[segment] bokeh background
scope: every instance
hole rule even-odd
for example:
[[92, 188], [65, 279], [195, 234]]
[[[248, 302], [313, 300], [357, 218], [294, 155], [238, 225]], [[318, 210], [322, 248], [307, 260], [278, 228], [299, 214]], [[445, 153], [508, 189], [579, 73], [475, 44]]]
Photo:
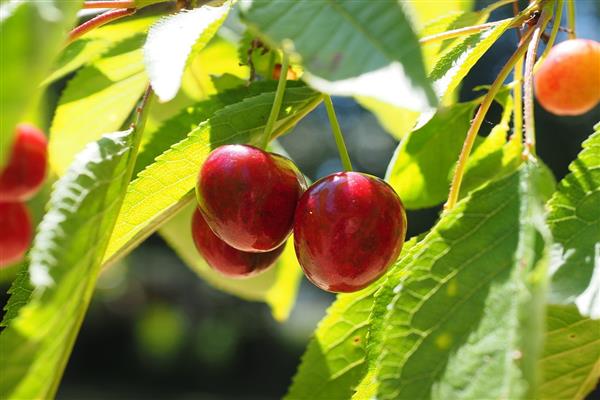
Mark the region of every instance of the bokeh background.
[[[246, 302], [208, 286], [186, 267], [159, 236], [152, 236], [122, 263], [101, 276], [96, 293], [80, 333], [58, 394], [59, 399], [276, 399], [285, 393], [311, 334], [333, 297], [303, 280], [296, 305], [288, 321], [282, 324], [275, 322], [265, 304]], [[355, 169], [383, 177], [397, 142], [381, 128], [375, 117], [352, 100], [337, 97], [334, 101]], [[560, 180], [566, 173], [568, 165], [579, 152], [581, 143], [592, 131], [593, 124], [600, 120], [600, 107], [578, 118], [558, 118], [536, 106], [536, 122], [539, 154]], [[313, 180], [342, 169], [330, 131], [325, 111], [321, 106], [298, 125], [290, 135], [279, 141], [306, 175]], [[516, 33], [510, 30], [476, 66], [464, 82], [460, 94], [461, 101], [477, 97], [474, 86], [491, 83], [516, 46]], [[600, 39], [600, 2], [593, 0], [577, 0], [577, 28], [579, 37]], [[409, 213], [409, 237], [428, 230], [438, 218], [440, 207]], [[15, 269], [0, 274], [0, 305], [8, 300], [7, 291]], [[499, 120], [499, 109], [492, 109], [486, 118], [484, 134]], [[512, 12], [509, 6], [492, 14], [492, 20], [510, 17]], [[477, 1], [477, 9], [488, 5], [492, 1]], [[561, 32], [558, 39], [565, 40], [566, 34]], [[57, 93], [61, 85], [55, 85]]]

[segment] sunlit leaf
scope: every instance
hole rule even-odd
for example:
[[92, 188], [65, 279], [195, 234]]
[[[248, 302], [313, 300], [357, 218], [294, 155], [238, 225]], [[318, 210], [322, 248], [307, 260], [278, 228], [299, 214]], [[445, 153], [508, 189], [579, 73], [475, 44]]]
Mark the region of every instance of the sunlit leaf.
[[96, 140], [104, 133], [120, 129], [130, 114], [146, 87], [148, 79], [143, 68], [142, 53], [140, 47], [144, 39], [144, 35], [137, 35], [120, 43], [99, 59], [90, 65], [80, 70], [68, 84], [59, 101], [50, 130], [49, 153], [49, 161], [54, 171], [60, 175], [64, 173], [77, 153], [89, 143]]
[[583, 149], [576, 160], [570, 165], [570, 173], [560, 183], [557, 191], [548, 204], [549, 211], [548, 221], [556, 242], [552, 262], [552, 281], [550, 298], [551, 302], [562, 304], [575, 303], [582, 315], [600, 319], [600, 122], [596, 127], [596, 131], [583, 144]]
[[544, 201], [552, 189], [552, 182], [542, 167], [531, 161], [506, 178], [493, 182], [474, 192], [445, 214], [432, 231], [403, 258], [378, 292], [372, 317], [368, 353], [376, 359], [374, 370], [378, 384], [377, 397], [381, 399], [414, 398], [505, 398], [516, 399], [535, 398], [537, 363], [541, 353], [546, 279], [549, 249], [548, 232], [544, 222]]
[[23, 1], [4, 1], [0, 6], [0, 101], [2, 107], [2, 118], [0, 118], [0, 167], [3, 166], [12, 143], [14, 128], [26, 112], [32, 101], [36, 98], [40, 83], [44, 78], [61, 46], [66, 37], [66, 31], [75, 21], [76, 13], [80, 8], [82, 0], [64, 1], [41, 1], [25, 0]]
[[387, 103], [416, 110], [428, 110], [437, 103], [425, 73], [419, 44], [400, 3], [396, 1], [382, 1], [370, 2], [367, 8], [364, 2], [346, 0], [338, 1], [329, 0], [324, 1], [299, 0], [292, 3], [284, 0], [269, 1], [265, 0], [255, 0], [243, 3], [243, 17], [249, 28], [272, 48], [282, 48], [293, 56], [292, 60], [301, 64], [304, 69], [303, 79], [317, 90], [335, 95], [371, 97]]
[[202, 49], [214, 35], [225, 19], [231, 7], [231, 2], [218, 7], [205, 6], [191, 10], [184, 10], [176, 14], [162, 18], [151, 27], [144, 48], [144, 59], [152, 87], [161, 101], [169, 101], [175, 97], [180, 87], [184, 71], [191, 54]]
[[[155, 162], [139, 173], [137, 178], [130, 185], [105, 257], [105, 262], [112, 262], [126, 254], [170, 217], [192, 200], [197, 174], [204, 160], [212, 149], [227, 143], [244, 143], [255, 144], [260, 143], [266, 121], [270, 112], [275, 92], [266, 92], [222, 108], [189, 133], [187, 137], [173, 146], [159, 157]], [[321, 102], [321, 95], [304, 87], [286, 89], [280, 114], [275, 126], [275, 136], [285, 132]]]
[[[133, 146], [137, 132], [131, 130], [107, 135], [97, 142], [91, 143], [79, 154], [71, 167], [56, 184], [45, 216], [38, 229], [30, 256], [29, 274], [32, 285], [32, 292], [26, 305], [20, 307], [18, 315], [13, 315], [8, 327], [0, 335], [0, 363], [2, 367], [2, 378], [0, 382], [0, 397], [19, 399], [53, 398], [91, 297], [105, 250], [129, 181], [134, 159]], [[21, 278], [14, 285], [24, 285]], [[13, 306], [20, 306], [13, 301]]]

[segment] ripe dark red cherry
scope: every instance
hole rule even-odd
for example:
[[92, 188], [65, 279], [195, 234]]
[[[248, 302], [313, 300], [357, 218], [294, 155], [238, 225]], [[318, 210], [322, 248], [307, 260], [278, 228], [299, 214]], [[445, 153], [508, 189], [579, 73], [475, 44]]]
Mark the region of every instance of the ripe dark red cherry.
[[271, 252], [253, 253], [240, 251], [230, 246], [215, 235], [206, 222], [200, 211], [196, 209], [192, 218], [192, 236], [197, 249], [210, 266], [215, 270], [226, 276], [233, 278], [243, 278], [253, 276], [263, 271], [273, 264], [285, 248], [285, 243]]
[[217, 236], [236, 249], [251, 252], [261, 252], [274, 250], [284, 242], [291, 232], [297, 202], [306, 186], [303, 176], [292, 161], [284, 157], [247, 145], [225, 145], [216, 149], [208, 156], [199, 173], [196, 189], [199, 207], [209, 225]]
[[301, 197], [296, 212], [294, 226], [294, 238], [296, 255], [308, 279], [320, 288], [332, 292], [352, 292], [362, 289], [382, 276], [399, 255], [405, 238], [407, 221], [403, 205], [394, 190], [382, 180], [373, 176], [355, 172], [340, 172], [325, 177], [313, 184]]
[[9, 161], [0, 175], [0, 201], [8, 201], [13, 202], [26, 200], [35, 194], [43, 182], [46, 174], [47, 152], [47, 139], [41, 131], [32, 125], [26, 124], [21, 124], [17, 126], [15, 139]]
[[600, 43], [592, 40], [580, 39], [575, 39], [562, 42], [552, 48], [548, 56], [534, 76], [534, 82], [536, 97], [542, 107], [556, 115], [567, 116], [580, 115], [594, 108], [600, 100]]
[[31, 221], [28, 210], [23, 203], [15, 202], [0, 202], [0, 267], [6, 266], [14, 263], [22, 259], [30, 244], [32, 233]]

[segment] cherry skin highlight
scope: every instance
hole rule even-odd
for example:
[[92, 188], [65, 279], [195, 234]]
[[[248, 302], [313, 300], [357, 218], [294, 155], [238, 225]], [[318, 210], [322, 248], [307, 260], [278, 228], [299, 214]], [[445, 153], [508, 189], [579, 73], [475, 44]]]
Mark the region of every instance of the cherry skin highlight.
[[196, 191], [199, 207], [207, 222], [217, 236], [236, 249], [249, 252], [264, 252], [273, 250], [280, 246], [290, 235], [297, 203], [306, 186], [303, 176], [292, 161], [282, 156], [266, 152], [253, 146], [243, 145], [224, 145], [210, 153], [199, 173], [196, 187]]
[[46, 175], [47, 155], [47, 139], [41, 131], [32, 125], [26, 124], [19, 124], [16, 129], [16, 134], [10, 158], [7, 164], [0, 174], [0, 201], [11, 202], [24, 201], [30, 198], [38, 191], [44, 180]]
[[0, 268], [19, 261], [23, 258], [30, 244], [32, 235], [32, 226], [30, 217], [27, 208], [23, 203], [17, 202], [0, 202]]
[[552, 48], [548, 56], [534, 76], [534, 82], [536, 97], [543, 108], [554, 114], [562, 116], [573, 116], [582, 114], [594, 108], [600, 100], [600, 43], [592, 40], [580, 39], [575, 39], [562, 42]]
[[285, 243], [274, 250], [269, 252], [256, 253], [244, 252], [236, 249], [230, 246], [214, 234], [206, 222], [200, 211], [196, 209], [192, 218], [192, 236], [196, 247], [198, 251], [212, 268], [223, 275], [232, 278], [244, 278], [253, 276], [265, 270], [275, 262], [284, 249]]
[[407, 222], [404, 208], [398, 196], [390, 186], [381, 179], [365, 174], [354, 172], [340, 172], [328, 176], [316, 182], [302, 195], [296, 211], [294, 226], [294, 241], [297, 258], [308, 279], [321, 289], [332, 292], [353, 292], [364, 288], [382, 276], [399, 255], [405, 238]]

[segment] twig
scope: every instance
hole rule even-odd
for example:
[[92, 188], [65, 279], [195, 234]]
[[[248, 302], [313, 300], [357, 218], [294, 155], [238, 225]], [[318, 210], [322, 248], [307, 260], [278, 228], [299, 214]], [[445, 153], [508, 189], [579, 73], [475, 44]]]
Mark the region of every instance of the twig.
[[473, 120], [468, 132], [459, 157], [451, 185], [448, 199], [444, 207], [446, 211], [451, 210], [457, 203], [464, 174], [469, 155], [471, 151], [478, 132], [483, 122], [484, 118], [500, 88], [515, 65], [522, 57], [527, 50], [527, 46], [533, 33], [533, 29], [529, 29], [524, 36], [516, 51], [513, 54], [501, 70], [483, 100]]
[[118, 9], [110, 10], [95, 17], [78, 26], [71, 31], [68, 36], [67, 44], [69, 44], [76, 40], [88, 32], [96, 28], [108, 23], [126, 16], [133, 15], [136, 11], [135, 7], [134, 9]]
[[534, 106], [533, 93], [533, 74], [535, 61], [540, 40], [546, 26], [550, 19], [551, 15], [544, 10], [534, 29], [532, 40], [529, 43], [525, 62], [524, 89], [524, 112], [525, 134], [525, 155], [535, 155], [535, 145], [536, 141], [535, 136]]
[[82, 8], [87, 9], [105, 8], [110, 9], [127, 9], [136, 8], [135, 1], [131, 0], [120, 0], [112, 1], [108, 0], [106, 1], [88, 1], [84, 2]]

